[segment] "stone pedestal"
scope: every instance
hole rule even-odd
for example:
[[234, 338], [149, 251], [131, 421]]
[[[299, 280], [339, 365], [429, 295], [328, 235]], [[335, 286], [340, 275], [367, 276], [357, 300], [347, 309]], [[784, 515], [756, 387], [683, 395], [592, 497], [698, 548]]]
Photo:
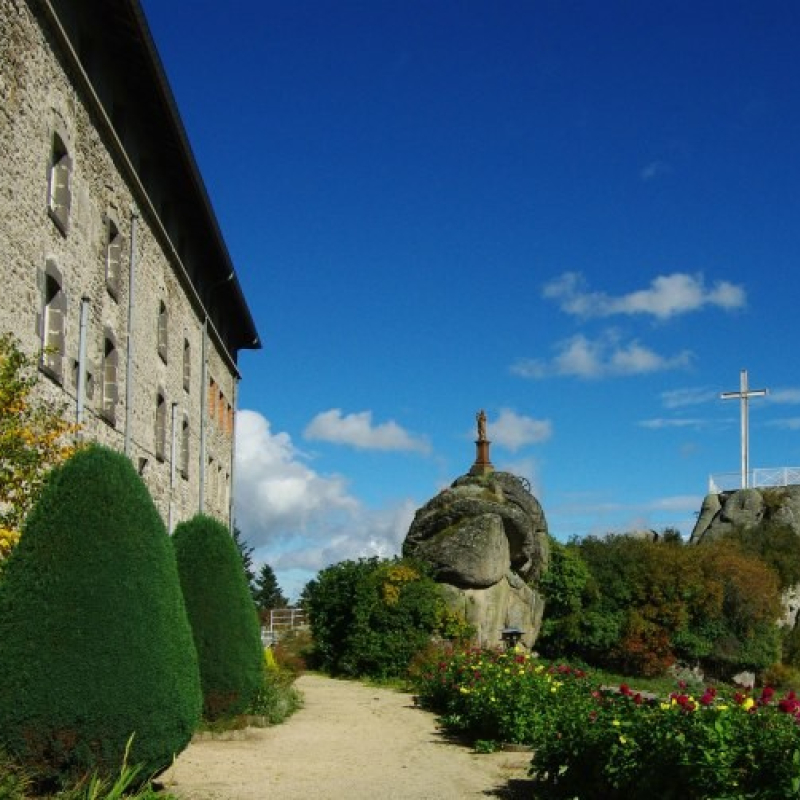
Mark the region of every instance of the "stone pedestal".
[[480, 439], [475, 441], [476, 447], [476, 460], [469, 472], [470, 475], [485, 475], [494, 472], [494, 467], [490, 461], [489, 452], [489, 447], [491, 442], [485, 439]]

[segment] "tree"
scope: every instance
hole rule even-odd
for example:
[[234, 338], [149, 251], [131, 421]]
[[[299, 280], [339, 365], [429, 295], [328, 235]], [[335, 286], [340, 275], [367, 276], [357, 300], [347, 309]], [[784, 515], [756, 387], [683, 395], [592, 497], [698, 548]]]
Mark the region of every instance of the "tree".
[[63, 409], [42, 400], [34, 400], [32, 394], [39, 377], [36, 359], [23, 353], [13, 336], [4, 333], [0, 338], [0, 559], [16, 544], [21, 525], [41, 490], [46, 474], [50, 469], [66, 460], [74, 451], [74, 445], [68, 441], [69, 434], [75, 433], [78, 427], [62, 418]]
[[255, 601], [256, 586], [255, 581], [256, 576], [253, 567], [252, 555], [254, 548], [249, 546], [238, 526], [234, 522], [233, 531], [233, 539], [241, 558], [243, 567], [248, 585]]
[[272, 609], [288, 607], [288, 601], [283, 594], [271, 565], [264, 563], [261, 568], [256, 579], [255, 584], [254, 598], [256, 603], [257, 608], [262, 615]]
[[537, 646], [549, 657], [576, 656], [592, 664], [633, 674], [656, 675], [678, 660], [701, 665], [723, 675], [745, 669], [765, 669], [778, 659], [779, 582], [777, 572], [757, 556], [743, 552], [732, 538], [702, 545], [683, 545], [677, 536], [667, 535], [656, 542], [618, 534], [602, 538], [590, 537], [553, 548], [551, 568], [540, 583], [546, 597], [544, 622]]
[[173, 538], [181, 585], [197, 651], [203, 695], [203, 712], [206, 719], [212, 720], [244, 713], [261, 684], [263, 672], [263, 650], [260, 637], [260, 626], [237, 548], [227, 528], [214, 518], [202, 514], [177, 525]]
[[382, 560], [374, 558], [345, 561], [322, 570], [314, 581], [308, 583], [304, 592], [314, 643], [314, 655], [320, 667], [332, 673], [353, 676], [389, 677], [403, 675], [413, 656], [426, 646], [442, 617], [443, 603], [438, 585], [426, 574], [421, 566], [407, 559]]
[[126, 456], [92, 444], [53, 471], [24, 525], [21, 540], [8, 560], [0, 587], [0, 746], [43, 780], [78, 777], [95, 768], [106, 775], [117, 771], [132, 737], [129, 764], [141, 764], [143, 778], [165, 769], [190, 740], [199, 719], [201, 700], [197, 659], [179, 583], [175, 559], [166, 529], [143, 481]]

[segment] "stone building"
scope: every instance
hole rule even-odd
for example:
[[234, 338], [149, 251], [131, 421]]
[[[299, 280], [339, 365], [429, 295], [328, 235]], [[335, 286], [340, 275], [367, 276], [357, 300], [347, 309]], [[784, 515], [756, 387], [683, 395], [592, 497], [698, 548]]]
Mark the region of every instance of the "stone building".
[[0, 0], [0, 330], [14, 333], [28, 353], [41, 353], [39, 392], [66, 405], [87, 437], [127, 453], [145, 480], [165, 520], [170, 526], [200, 510], [229, 522], [234, 455], [233, 434], [238, 379], [237, 359], [240, 349], [260, 347], [257, 332], [199, 172], [139, 0]]

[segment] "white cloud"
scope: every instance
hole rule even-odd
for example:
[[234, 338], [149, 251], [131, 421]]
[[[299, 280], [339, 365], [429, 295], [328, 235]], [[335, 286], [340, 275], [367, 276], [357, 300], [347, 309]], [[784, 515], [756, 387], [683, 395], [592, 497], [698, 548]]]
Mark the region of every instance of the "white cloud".
[[788, 388], [790, 389], [782, 389], [769, 392], [766, 399], [770, 404], [800, 404], [800, 389]]
[[704, 404], [719, 399], [720, 392], [706, 387], [692, 387], [666, 391], [661, 394], [662, 402], [665, 408], [673, 409], [696, 405]]
[[303, 586], [319, 569], [342, 560], [374, 555], [386, 557], [398, 554], [418, 504], [410, 499], [402, 500], [385, 510], [375, 511], [368, 509], [349, 492], [346, 480], [340, 475], [322, 475], [308, 467], [306, 455], [294, 446], [288, 433], [272, 431], [269, 420], [255, 411], [241, 410], [236, 417], [235, 520], [249, 546], [254, 548], [253, 558], [257, 563], [268, 562], [273, 568], [286, 595], [296, 597]]
[[717, 281], [711, 287], [707, 287], [702, 274], [675, 273], [654, 278], [649, 287], [616, 297], [600, 292], [588, 291], [584, 277], [580, 273], [567, 272], [543, 286], [543, 297], [557, 301], [565, 313], [586, 318], [644, 314], [651, 315], [662, 320], [690, 312], [698, 311], [707, 306], [715, 306], [727, 311], [743, 308], [746, 304], [746, 295], [743, 288], [727, 281]]
[[542, 503], [540, 479], [539, 478], [539, 466], [536, 460], [530, 457], [527, 457], [508, 461], [506, 460], [498, 460], [495, 462], [498, 470], [508, 472], [521, 478], [527, 479], [531, 486], [530, 492]]
[[653, 418], [655, 419], [642, 420], [637, 423], [639, 427], [656, 430], [658, 429], [679, 428], [690, 428], [697, 429], [707, 426], [707, 421], [695, 418]]
[[764, 424], [786, 430], [800, 430], [800, 418], [796, 417], [791, 418], [784, 418], [772, 420]]
[[331, 409], [317, 415], [304, 430], [304, 438], [346, 445], [361, 449], [430, 453], [430, 444], [424, 437], [412, 435], [392, 420], [373, 426], [372, 411], [366, 411], [344, 415], [340, 409]]
[[570, 376], [592, 379], [614, 376], [642, 374], [687, 367], [691, 363], [692, 355], [688, 350], [672, 356], [663, 356], [642, 345], [638, 341], [622, 342], [616, 332], [608, 331], [593, 341], [582, 334], [578, 334], [557, 344], [555, 356], [549, 361], [538, 359], [519, 359], [511, 368], [512, 372], [523, 377], [535, 379], [551, 376]]
[[256, 412], [242, 409], [237, 416], [235, 477], [236, 519], [253, 547], [288, 536], [307, 533], [322, 518], [329, 518], [333, 515], [350, 515], [358, 509], [359, 502], [348, 493], [346, 480], [339, 475], [321, 476], [306, 465], [304, 455], [293, 444], [288, 433], [272, 433], [268, 419]]
[[504, 447], [514, 452], [527, 445], [545, 441], [552, 435], [552, 424], [550, 420], [540, 420], [529, 416], [521, 415], [510, 409], [504, 408], [500, 412], [496, 420], [491, 420], [488, 425], [488, 436], [496, 445]]

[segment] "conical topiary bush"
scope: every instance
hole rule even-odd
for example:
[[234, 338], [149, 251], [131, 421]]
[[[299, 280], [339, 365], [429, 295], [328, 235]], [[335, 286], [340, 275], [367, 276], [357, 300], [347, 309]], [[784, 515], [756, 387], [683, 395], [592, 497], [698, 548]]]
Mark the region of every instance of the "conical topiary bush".
[[261, 683], [263, 667], [263, 650], [260, 638], [260, 626], [239, 553], [231, 535], [220, 522], [208, 516], [199, 515], [176, 526], [173, 538], [182, 588], [197, 650], [204, 701], [203, 712], [207, 720], [244, 713]]
[[129, 739], [133, 737], [128, 763], [141, 765], [143, 778], [161, 771], [187, 745], [199, 720], [201, 698], [196, 654], [180, 587], [173, 550], [163, 523], [146, 488], [126, 456], [92, 445], [52, 472], [43, 493], [27, 519], [20, 542], [6, 564], [0, 590], [0, 746], [31, 769], [39, 780], [70, 779], [96, 767], [102, 773], [118, 771]]

